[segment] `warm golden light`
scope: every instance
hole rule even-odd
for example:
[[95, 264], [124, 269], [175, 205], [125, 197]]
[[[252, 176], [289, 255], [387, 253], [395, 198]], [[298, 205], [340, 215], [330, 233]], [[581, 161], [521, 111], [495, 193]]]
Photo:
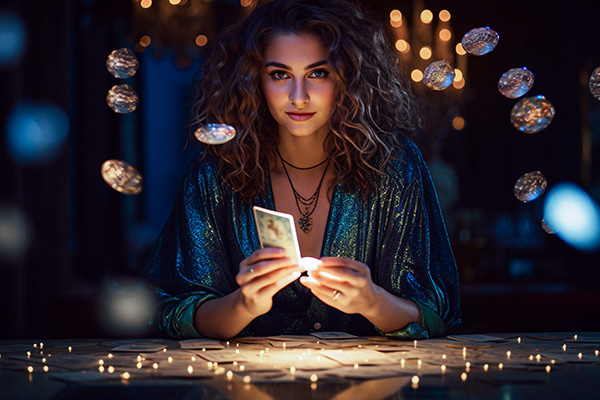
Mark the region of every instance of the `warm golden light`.
[[240, 3], [242, 7], [247, 7], [251, 5], [252, 4], [252, 0], [241, 0]]
[[451, 19], [451, 15], [449, 11], [444, 9], [439, 12], [439, 18], [442, 22], [446, 22], [450, 20]]
[[444, 28], [440, 30], [439, 35], [439, 36], [442, 41], [448, 41], [451, 39], [452, 35], [452, 34], [449, 29]]
[[422, 22], [426, 24], [429, 24], [433, 19], [433, 14], [430, 10], [426, 9], [422, 11], [420, 17]]
[[398, 51], [404, 53], [408, 52], [410, 50], [410, 46], [408, 42], [407, 41], [403, 39], [399, 39], [398, 41], [397, 39], [395, 46]]
[[403, 25], [401, 24], [403, 23], [402, 19], [398, 20], [390, 20], [390, 25], [394, 28], [398, 28]]
[[395, 9], [390, 12], [390, 20], [393, 21], [398, 21], [402, 19], [402, 14], [399, 10]]
[[195, 42], [197, 46], [202, 47], [206, 45], [208, 41], [208, 38], [204, 35], [202, 34], [197, 36]]
[[179, 5], [181, 2], [181, 0], [169, 0], [169, 3], [172, 5]]
[[462, 381], [466, 381], [468, 376], [466, 372], [463, 372], [461, 375], [461, 379]]
[[[455, 130], [460, 130], [464, 129], [465, 125], [465, 119], [460, 116], [456, 116], [452, 121], [452, 125]], [[484, 365], [484, 368], [487, 372], [487, 369]]]
[[452, 83], [453, 87], [457, 89], [461, 89], [464, 88], [465, 84], [465, 80], [463, 79], [459, 80], [461, 81], [455, 81]]
[[152, 0], [141, 0], [140, 5], [142, 8], [147, 9], [151, 7], [152, 5]]
[[139, 42], [142, 46], [147, 47], [150, 45], [152, 40], [151, 39], [149, 35], [145, 35], [140, 38]]
[[466, 53], [462, 45], [463, 44], [459, 42], [456, 46], [455, 49], [457, 54], [460, 55], [465, 55]]
[[419, 53], [420, 57], [425, 60], [427, 60], [431, 58], [432, 54], [432, 49], [428, 46], [424, 46], [420, 49]]
[[454, 81], [457, 82], [462, 80], [463, 78], [463, 74], [461, 70], [457, 68], [454, 69], [455, 74]]
[[411, 73], [411, 79], [416, 82], [421, 82], [423, 78], [423, 73], [422, 71], [418, 69], [414, 69]]

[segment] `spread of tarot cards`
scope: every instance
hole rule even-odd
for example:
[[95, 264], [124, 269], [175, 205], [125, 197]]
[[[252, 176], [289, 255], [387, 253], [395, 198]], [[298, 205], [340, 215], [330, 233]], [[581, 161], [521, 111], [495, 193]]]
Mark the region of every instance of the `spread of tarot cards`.
[[260, 242], [262, 247], [273, 247], [282, 248], [286, 250], [293, 262], [300, 262], [301, 256], [293, 215], [262, 208], [257, 206], [253, 206], [254, 215]]

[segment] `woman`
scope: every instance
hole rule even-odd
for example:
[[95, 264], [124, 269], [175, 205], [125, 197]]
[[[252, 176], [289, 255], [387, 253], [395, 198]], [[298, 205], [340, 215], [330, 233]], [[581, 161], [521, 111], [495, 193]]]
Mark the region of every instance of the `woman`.
[[[444, 334], [460, 325], [457, 270], [433, 186], [419, 151], [407, 137], [417, 132], [420, 120], [417, 103], [397, 65], [397, 57], [389, 50], [382, 28], [358, 3], [341, 0], [279, 0], [257, 7], [248, 17], [224, 31], [207, 60], [196, 107], [198, 124], [225, 123], [238, 129], [235, 139], [220, 146], [208, 146], [188, 171], [173, 211], [156, 244], [148, 263], [148, 274], [158, 287], [161, 301], [157, 318], [159, 327], [172, 337], [205, 337], [225, 339], [240, 335], [306, 334], [316, 331], [344, 331], [360, 335], [384, 334], [394, 338], [425, 338]], [[307, 277], [282, 249], [261, 248], [252, 213], [252, 205], [289, 213], [296, 219], [301, 255], [318, 258], [318, 268]]]

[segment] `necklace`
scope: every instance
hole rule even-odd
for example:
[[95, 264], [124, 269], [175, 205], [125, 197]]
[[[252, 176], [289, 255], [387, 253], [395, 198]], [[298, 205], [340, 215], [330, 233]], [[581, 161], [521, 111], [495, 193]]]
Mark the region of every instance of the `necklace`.
[[312, 220], [311, 216], [316, 208], [321, 188], [326, 172], [328, 168], [330, 159], [327, 159], [315, 166], [307, 168], [297, 168], [300, 169], [311, 169], [323, 164], [327, 160], [327, 164], [315, 192], [310, 197], [306, 198], [299, 194], [294, 187], [286, 167], [285, 164], [295, 167], [285, 161], [282, 157], [277, 148], [275, 149], [282, 163], [283, 168], [285, 172], [293, 192], [298, 210], [302, 216], [298, 221], [299, 227], [304, 233], [308, 234], [312, 225]]
[[327, 158], [321, 162], [313, 166], [307, 167], [298, 167], [290, 163], [284, 159], [283, 159], [278, 150], [277, 150], [279, 157], [283, 163], [295, 169], [302, 170], [308, 170], [316, 168], [322, 165], [330, 159], [328, 158]]

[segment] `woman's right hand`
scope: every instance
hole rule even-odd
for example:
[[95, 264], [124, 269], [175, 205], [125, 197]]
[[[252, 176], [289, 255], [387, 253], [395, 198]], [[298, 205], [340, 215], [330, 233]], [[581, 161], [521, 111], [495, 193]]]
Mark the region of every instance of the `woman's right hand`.
[[273, 296], [283, 288], [300, 277], [301, 273], [301, 269], [298, 264], [294, 264], [288, 256], [284, 249], [278, 248], [263, 248], [254, 252], [240, 263], [240, 268], [236, 277], [236, 281], [240, 287], [241, 300], [248, 312], [256, 316], [262, 315], [266, 313], [271, 309]]

